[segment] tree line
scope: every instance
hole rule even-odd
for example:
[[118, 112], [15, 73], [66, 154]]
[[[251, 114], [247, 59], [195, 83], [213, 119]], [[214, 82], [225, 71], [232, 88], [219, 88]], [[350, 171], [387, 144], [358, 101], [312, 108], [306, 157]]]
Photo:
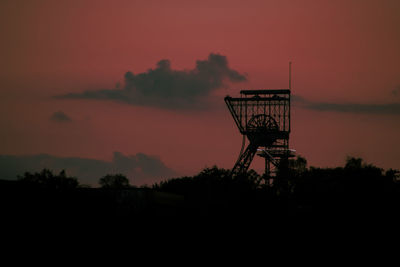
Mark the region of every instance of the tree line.
[[229, 214], [243, 214], [251, 216], [262, 217], [266, 214], [289, 216], [328, 215], [326, 216], [345, 215], [352, 216], [377, 214], [396, 215], [400, 207], [400, 186], [399, 171], [393, 169], [385, 170], [365, 162], [360, 158], [348, 157], [343, 167], [327, 168], [308, 167], [306, 159], [299, 156], [296, 158], [281, 162], [275, 177], [272, 181], [252, 170], [242, 175], [232, 177], [229, 170], [221, 169], [214, 167], [205, 169], [193, 177], [182, 177], [164, 181], [152, 186], [158, 190], [183, 195], [192, 206], [207, 213], [218, 214], [225, 212]]
[[[241, 216], [254, 217], [276, 216], [343, 215], [353, 216], [360, 215], [395, 215], [400, 207], [400, 190], [399, 171], [393, 169], [385, 170], [365, 162], [360, 158], [348, 157], [343, 167], [327, 168], [308, 167], [306, 159], [300, 156], [294, 159], [282, 161], [278, 167], [276, 175], [272, 180], [251, 170], [244, 174], [232, 177], [230, 170], [219, 168], [215, 166], [204, 169], [196, 175], [168, 179], [140, 189], [172, 195], [181, 196], [184, 202], [174, 214], [187, 215]], [[27, 172], [18, 178], [18, 188], [42, 190], [39, 192], [59, 192], [51, 195], [53, 199], [65, 196], [62, 201], [64, 206], [68, 206], [73, 201], [78, 208], [83, 203], [92, 203], [87, 207], [95, 207], [100, 211], [103, 204], [116, 210], [121, 209], [120, 204], [135, 206], [138, 202], [144, 207], [149, 207], [148, 203], [155, 200], [154, 195], [134, 193], [127, 197], [116, 192], [135, 188], [123, 174], [108, 174], [100, 178], [98, 183], [102, 193], [112, 190], [112, 194], [103, 193], [95, 195], [93, 191], [81, 190], [88, 187], [80, 184], [78, 178], [68, 176], [64, 170], [57, 174], [47, 169], [38, 172], [32, 173]], [[30, 190], [29, 199], [36, 197]], [[43, 203], [50, 198], [43, 197]], [[103, 203], [94, 205], [95, 201]]]
[[[42, 171], [33, 173], [25, 172], [23, 176], [18, 176], [17, 181], [23, 186], [40, 188], [45, 189], [74, 189], [78, 188], [91, 187], [89, 186], [80, 184], [78, 178], [66, 175], [66, 171], [62, 170], [59, 174], [54, 174], [51, 170], [47, 169], [43, 169]], [[107, 174], [99, 179], [98, 183], [100, 188], [107, 189], [125, 189], [134, 187], [130, 183], [128, 178], [122, 174]]]

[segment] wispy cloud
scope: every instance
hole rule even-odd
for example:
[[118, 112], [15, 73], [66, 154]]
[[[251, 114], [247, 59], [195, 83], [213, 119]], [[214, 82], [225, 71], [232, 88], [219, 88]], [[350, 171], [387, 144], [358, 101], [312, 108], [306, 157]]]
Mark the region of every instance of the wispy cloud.
[[58, 112], [55, 112], [51, 115], [50, 120], [56, 122], [64, 123], [67, 122], [71, 122], [72, 120], [68, 115], [61, 111], [56, 111]]
[[400, 115], [400, 103], [391, 103], [375, 104], [353, 103], [335, 103], [323, 102], [311, 101], [295, 94], [293, 97], [295, 104], [307, 109], [321, 111], [331, 111], [351, 113], [360, 113], [379, 114], [383, 114]]
[[391, 93], [393, 97], [394, 95], [396, 97], [400, 96], [400, 85], [398, 86], [393, 90], [392, 91]]

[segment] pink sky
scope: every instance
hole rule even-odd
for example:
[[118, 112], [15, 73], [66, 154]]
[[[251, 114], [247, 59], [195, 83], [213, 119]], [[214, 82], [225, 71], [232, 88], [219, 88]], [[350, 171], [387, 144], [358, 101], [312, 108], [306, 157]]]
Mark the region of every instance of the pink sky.
[[[293, 61], [293, 94], [315, 102], [343, 104], [384, 104], [400, 102], [400, 2], [396, 0], [363, 1], [359, 0], [335, 1], [314, 0], [304, 1], [224, 1], [70, 1], [19, 1], [12, 0], [0, 2], [0, 26], [1, 32], [0, 63], [0, 155], [19, 155], [45, 153], [57, 156], [81, 157], [110, 160], [114, 151], [119, 151], [127, 155], [142, 153], [158, 156], [169, 167], [182, 174], [193, 175], [206, 166], [232, 167], [240, 151], [241, 137], [223, 101], [225, 94], [237, 95], [241, 89], [284, 88], [288, 86], [288, 62]], [[294, 105], [292, 112], [291, 146], [307, 159], [310, 165], [323, 167], [342, 165], [347, 155], [358, 156], [383, 168], [400, 168], [399, 143], [398, 139], [400, 135], [399, 112], [392, 113], [321, 111]], [[230, 83], [228, 87], [213, 91], [214, 95], [220, 96], [220, 107], [201, 110], [176, 111], [148, 106], [138, 106], [103, 100], [79, 99], [55, 99], [53, 96], [90, 90], [113, 89], [118, 82], [123, 82], [127, 70], [137, 74], [156, 67], [156, 63], [162, 59], [170, 59], [172, 69], [181, 70], [193, 69], [197, 60], [206, 60], [210, 52], [227, 56], [230, 68], [247, 75], [248, 82]], [[71, 122], [59, 123], [49, 120], [55, 111], [62, 111], [71, 118]], [[256, 159], [252, 167], [261, 172], [263, 165], [261, 159]]]

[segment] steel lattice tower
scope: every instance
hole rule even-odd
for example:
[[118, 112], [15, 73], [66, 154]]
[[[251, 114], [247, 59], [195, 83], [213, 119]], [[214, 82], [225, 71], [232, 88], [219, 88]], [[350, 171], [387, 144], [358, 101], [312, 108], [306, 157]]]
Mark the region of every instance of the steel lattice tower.
[[[287, 159], [293, 155], [289, 149], [290, 119], [290, 89], [270, 89], [268, 90], [243, 90], [240, 92], [241, 96], [236, 98], [229, 96], [225, 97], [225, 101], [231, 113], [240, 132], [243, 136], [243, 144], [239, 157], [232, 170], [232, 175], [236, 176], [247, 171], [253, 159], [256, 154], [265, 158], [265, 173], [266, 179], [272, 178], [275, 174], [277, 168], [282, 160]], [[247, 148], [243, 151], [246, 136], [249, 142]]]

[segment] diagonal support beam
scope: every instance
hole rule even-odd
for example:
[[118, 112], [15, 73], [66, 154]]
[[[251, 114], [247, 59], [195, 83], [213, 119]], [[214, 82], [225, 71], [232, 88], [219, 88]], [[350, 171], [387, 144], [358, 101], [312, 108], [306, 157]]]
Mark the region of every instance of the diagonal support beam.
[[259, 144], [250, 143], [247, 147], [245, 151], [240, 155], [232, 170], [232, 176], [235, 176], [246, 173], [257, 151], [258, 145]]

